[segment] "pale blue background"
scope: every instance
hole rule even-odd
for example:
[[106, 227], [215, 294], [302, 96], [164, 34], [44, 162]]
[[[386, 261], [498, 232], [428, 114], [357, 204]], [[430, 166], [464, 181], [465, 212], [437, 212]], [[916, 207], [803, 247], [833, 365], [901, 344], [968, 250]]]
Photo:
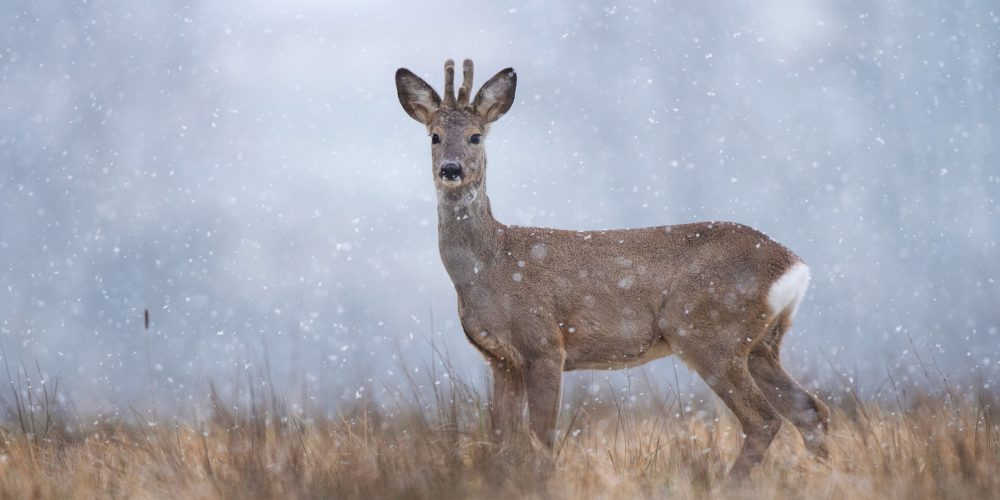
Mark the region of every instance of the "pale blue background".
[[[443, 59], [474, 58], [478, 84], [503, 67], [515, 66], [520, 81], [515, 105], [487, 139], [493, 212], [503, 222], [569, 228], [632, 227], [711, 219], [735, 220], [756, 226], [801, 254], [813, 269], [813, 285], [784, 351], [790, 370], [811, 385], [841, 385], [830, 366], [868, 392], [885, 386], [887, 370], [903, 382], [938, 390], [924, 375], [913, 348], [929, 368], [936, 362], [957, 383], [996, 380], [1000, 371], [1000, 145], [1000, 10], [993, 1], [607, 2], [423, 2], [221, 1], [215, 2], [6, 0], [0, 10], [0, 340], [12, 365], [37, 363], [48, 376], [59, 375], [79, 407], [111, 409], [148, 403], [150, 380], [163, 403], [202, 399], [206, 380], [230, 381], [269, 355], [275, 383], [307, 388], [326, 408], [354, 398], [363, 382], [377, 392], [401, 384], [399, 354], [413, 369], [429, 365], [431, 333], [463, 373], [481, 378], [482, 360], [457, 327], [453, 291], [437, 255], [435, 203], [425, 131], [402, 112], [396, 100], [393, 71], [406, 65], [440, 89]], [[148, 363], [141, 321], [144, 307], [153, 314]], [[670, 360], [650, 364], [653, 376], [674, 379]], [[604, 373], [571, 377], [571, 384], [604, 380]]]

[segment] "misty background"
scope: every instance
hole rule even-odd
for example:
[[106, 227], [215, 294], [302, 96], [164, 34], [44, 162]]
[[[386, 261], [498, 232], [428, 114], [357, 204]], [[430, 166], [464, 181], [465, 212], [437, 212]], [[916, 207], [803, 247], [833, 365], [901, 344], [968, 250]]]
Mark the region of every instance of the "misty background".
[[[229, 381], [267, 361], [277, 384], [307, 390], [326, 408], [404, 383], [402, 372], [431, 366], [432, 343], [471, 379], [482, 380], [484, 363], [458, 326], [454, 291], [438, 257], [435, 199], [426, 131], [401, 111], [392, 74], [405, 65], [441, 91], [445, 58], [475, 60], [476, 86], [509, 65], [519, 73], [516, 103], [488, 136], [489, 190], [495, 216], [507, 224], [587, 229], [648, 226], [706, 220], [734, 220], [757, 227], [801, 255], [812, 268], [813, 281], [782, 354], [790, 372], [811, 388], [847, 383], [878, 392], [891, 372], [898, 383], [938, 390], [926, 370], [936, 366], [961, 390], [996, 390], [1000, 375], [1000, 10], [993, 1], [635, 2], [496, 2], [220, 1], [214, 2], [5, 0], [0, 8], [0, 341], [9, 369], [58, 377], [79, 408], [103, 411], [148, 404], [152, 396], [167, 405], [204, 398], [206, 381]], [[667, 357], [642, 368], [654, 380], [691, 379], [681, 364]], [[620, 383], [621, 374], [588, 372], [567, 376], [568, 385]], [[150, 310], [150, 330], [143, 329], [143, 310]]]

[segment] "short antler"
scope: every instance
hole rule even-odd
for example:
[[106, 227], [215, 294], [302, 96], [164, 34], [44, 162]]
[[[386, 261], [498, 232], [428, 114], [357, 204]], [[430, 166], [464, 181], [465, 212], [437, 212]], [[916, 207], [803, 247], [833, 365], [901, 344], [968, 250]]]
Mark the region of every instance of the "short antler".
[[458, 94], [458, 106], [467, 106], [469, 105], [471, 90], [473, 82], [473, 63], [470, 59], [466, 59], [463, 63], [463, 82]]
[[453, 106], [455, 102], [454, 83], [454, 62], [452, 59], [448, 59], [445, 63], [445, 79], [444, 100], [444, 104], [448, 106]]

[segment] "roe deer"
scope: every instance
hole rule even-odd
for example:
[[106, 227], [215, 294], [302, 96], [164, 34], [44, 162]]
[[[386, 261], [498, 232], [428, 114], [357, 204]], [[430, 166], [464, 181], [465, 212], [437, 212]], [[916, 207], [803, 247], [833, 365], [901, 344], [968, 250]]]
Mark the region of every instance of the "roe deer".
[[491, 124], [509, 111], [515, 96], [516, 74], [510, 67], [496, 74], [472, 97], [473, 62], [463, 62], [463, 83], [455, 97], [453, 60], [446, 61], [443, 100], [428, 83], [403, 67], [395, 73], [399, 101], [409, 116], [425, 125], [431, 138], [432, 173], [437, 192], [440, 255], [457, 292], [460, 321], [468, 339], [486, 358], [494, 374], [491, 418], [502, 437], [520, 421], [526, 400], [530, 427], [541, 442], [552, 448], [561, 400], [561, 371], [629, 367], [674, 353], [697, 372], [738, 418], [745, 437], [730, 474], [743, 477], [758, 463], [780, 428], [782, 414], [796, 426], [810, 451], [825, 460], [829, 411], [823, 403], [799, 386], [783, 369], [779, 355], [780, 343], [809, 284], [809, 268], [792, 252], [755, 229], [732, 222], [705, 222], [637, 229], [574, 231], [503, 225], [493, 217], [486, 191], [485, 140]]

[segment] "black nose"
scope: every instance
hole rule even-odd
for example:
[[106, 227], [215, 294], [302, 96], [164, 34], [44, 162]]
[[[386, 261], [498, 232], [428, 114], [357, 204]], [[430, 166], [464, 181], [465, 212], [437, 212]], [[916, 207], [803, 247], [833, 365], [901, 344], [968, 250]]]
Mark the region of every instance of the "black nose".
[[462, 168], [460, 163], [450, 161], [442, 163], [439, 174], [441, 178], [451, 181], [460, 180], [462, 176]]

